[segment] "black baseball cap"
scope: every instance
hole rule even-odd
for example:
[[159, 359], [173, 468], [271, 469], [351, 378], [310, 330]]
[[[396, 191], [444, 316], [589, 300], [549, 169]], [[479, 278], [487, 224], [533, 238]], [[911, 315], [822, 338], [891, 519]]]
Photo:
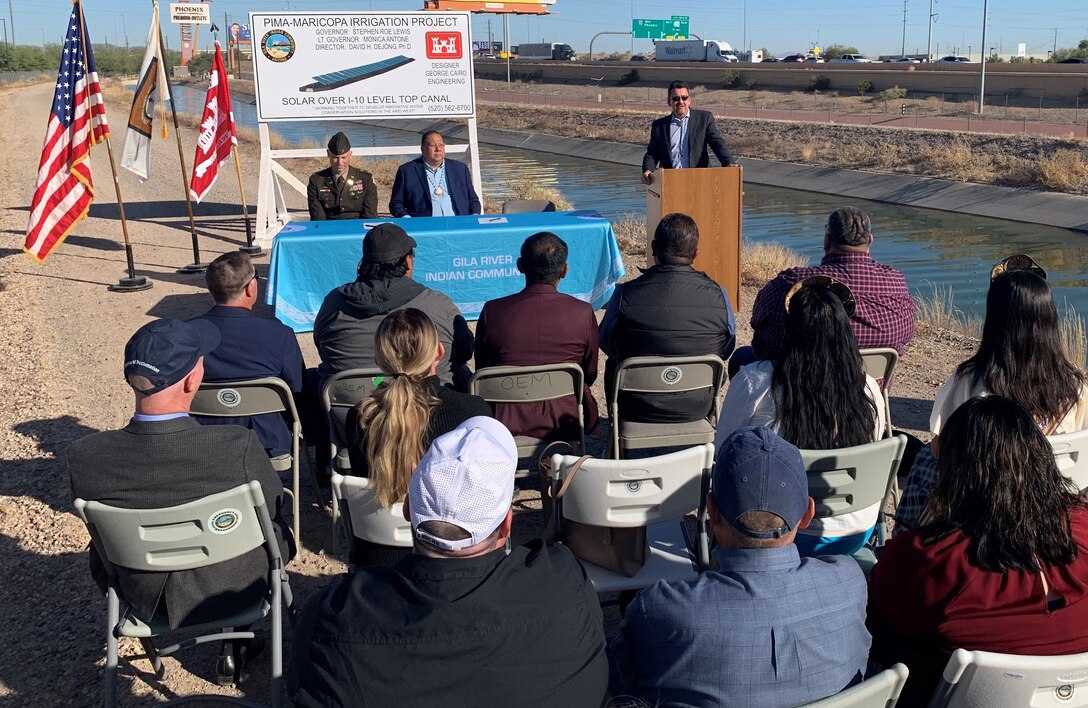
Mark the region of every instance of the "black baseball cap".
[[386, 222], [377, 225], [370, 229], [364, 237], [362, 246], [363, 260], [370, 263], [382, 263], [396, 261], [411, 252], [417, 245], [416, 241], [406, 233], [404, 229], [395, 224]]
[[124, 370], [125, 377], [136, 376], [146, 378], [153, 385], [146, 389], [135, 389], [141, 393], [149, 395], [159, 392], [183, 379], [195, 366], [199, 358], [219, 347], [221, 337], [218, 327], [205, 320], [184, 321], [175, 319], [159, 319], [144, 325], [130, 339], [125, 347]]

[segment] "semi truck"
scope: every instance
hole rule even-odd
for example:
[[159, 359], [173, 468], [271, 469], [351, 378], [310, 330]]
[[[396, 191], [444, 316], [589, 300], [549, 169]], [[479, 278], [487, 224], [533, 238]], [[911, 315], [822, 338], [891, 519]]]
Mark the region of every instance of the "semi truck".
[[561, 43], [529, 43], [519, 45], [516, 49], [516, 53], [520, 59], [529, 60], [555, 60], [560, 61], [573, 60], [577, 57], [569, 44]]
[[737, 62], [738, 58], [729, 44], [723, 41], [709, 40], [696, 40], [664, 40], [656, 42], [655, 49], [655, 60], [660, 61]]

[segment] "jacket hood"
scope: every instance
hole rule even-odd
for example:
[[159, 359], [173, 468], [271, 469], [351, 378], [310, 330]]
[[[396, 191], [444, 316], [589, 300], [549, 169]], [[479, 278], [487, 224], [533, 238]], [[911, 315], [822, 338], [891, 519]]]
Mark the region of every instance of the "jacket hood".
[[343, 311], [353, 317], [364, 318], [385, 314], [403, 306], [409, 302], [426, 288], [409, 277], [400, 277], [380, 280], [357, 280], [340, 286], [337, 290], [344, 302]]

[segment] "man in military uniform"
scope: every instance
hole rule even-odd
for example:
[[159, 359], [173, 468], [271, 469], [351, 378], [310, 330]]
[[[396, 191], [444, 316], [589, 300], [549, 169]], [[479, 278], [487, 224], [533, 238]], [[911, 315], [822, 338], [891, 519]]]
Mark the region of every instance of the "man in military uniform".
[[307, 191], [310, 220], [377, 218], [377, 189], [370, 173], [350, 166], [352, 152], [348, 137], [342, 132], [338, 132], [329, 141], [327, 151], [330, 167], [315, 173], [310, 177]]

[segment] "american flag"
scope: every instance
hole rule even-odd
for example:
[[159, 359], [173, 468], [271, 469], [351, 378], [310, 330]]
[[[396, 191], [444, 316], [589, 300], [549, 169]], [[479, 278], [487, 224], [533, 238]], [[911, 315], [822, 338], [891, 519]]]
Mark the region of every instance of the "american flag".
[[93, 185], [88, 158], [91, 145], [110, 136], [99, 82], [84, 20], [81, 5], [77, 0], [73, 7], [63, 48], [54, 97], [38, 171], [24, 249], [34, 259], [41, 263], [66, 238], [76, 223], [86, 215], [93, 197]]

